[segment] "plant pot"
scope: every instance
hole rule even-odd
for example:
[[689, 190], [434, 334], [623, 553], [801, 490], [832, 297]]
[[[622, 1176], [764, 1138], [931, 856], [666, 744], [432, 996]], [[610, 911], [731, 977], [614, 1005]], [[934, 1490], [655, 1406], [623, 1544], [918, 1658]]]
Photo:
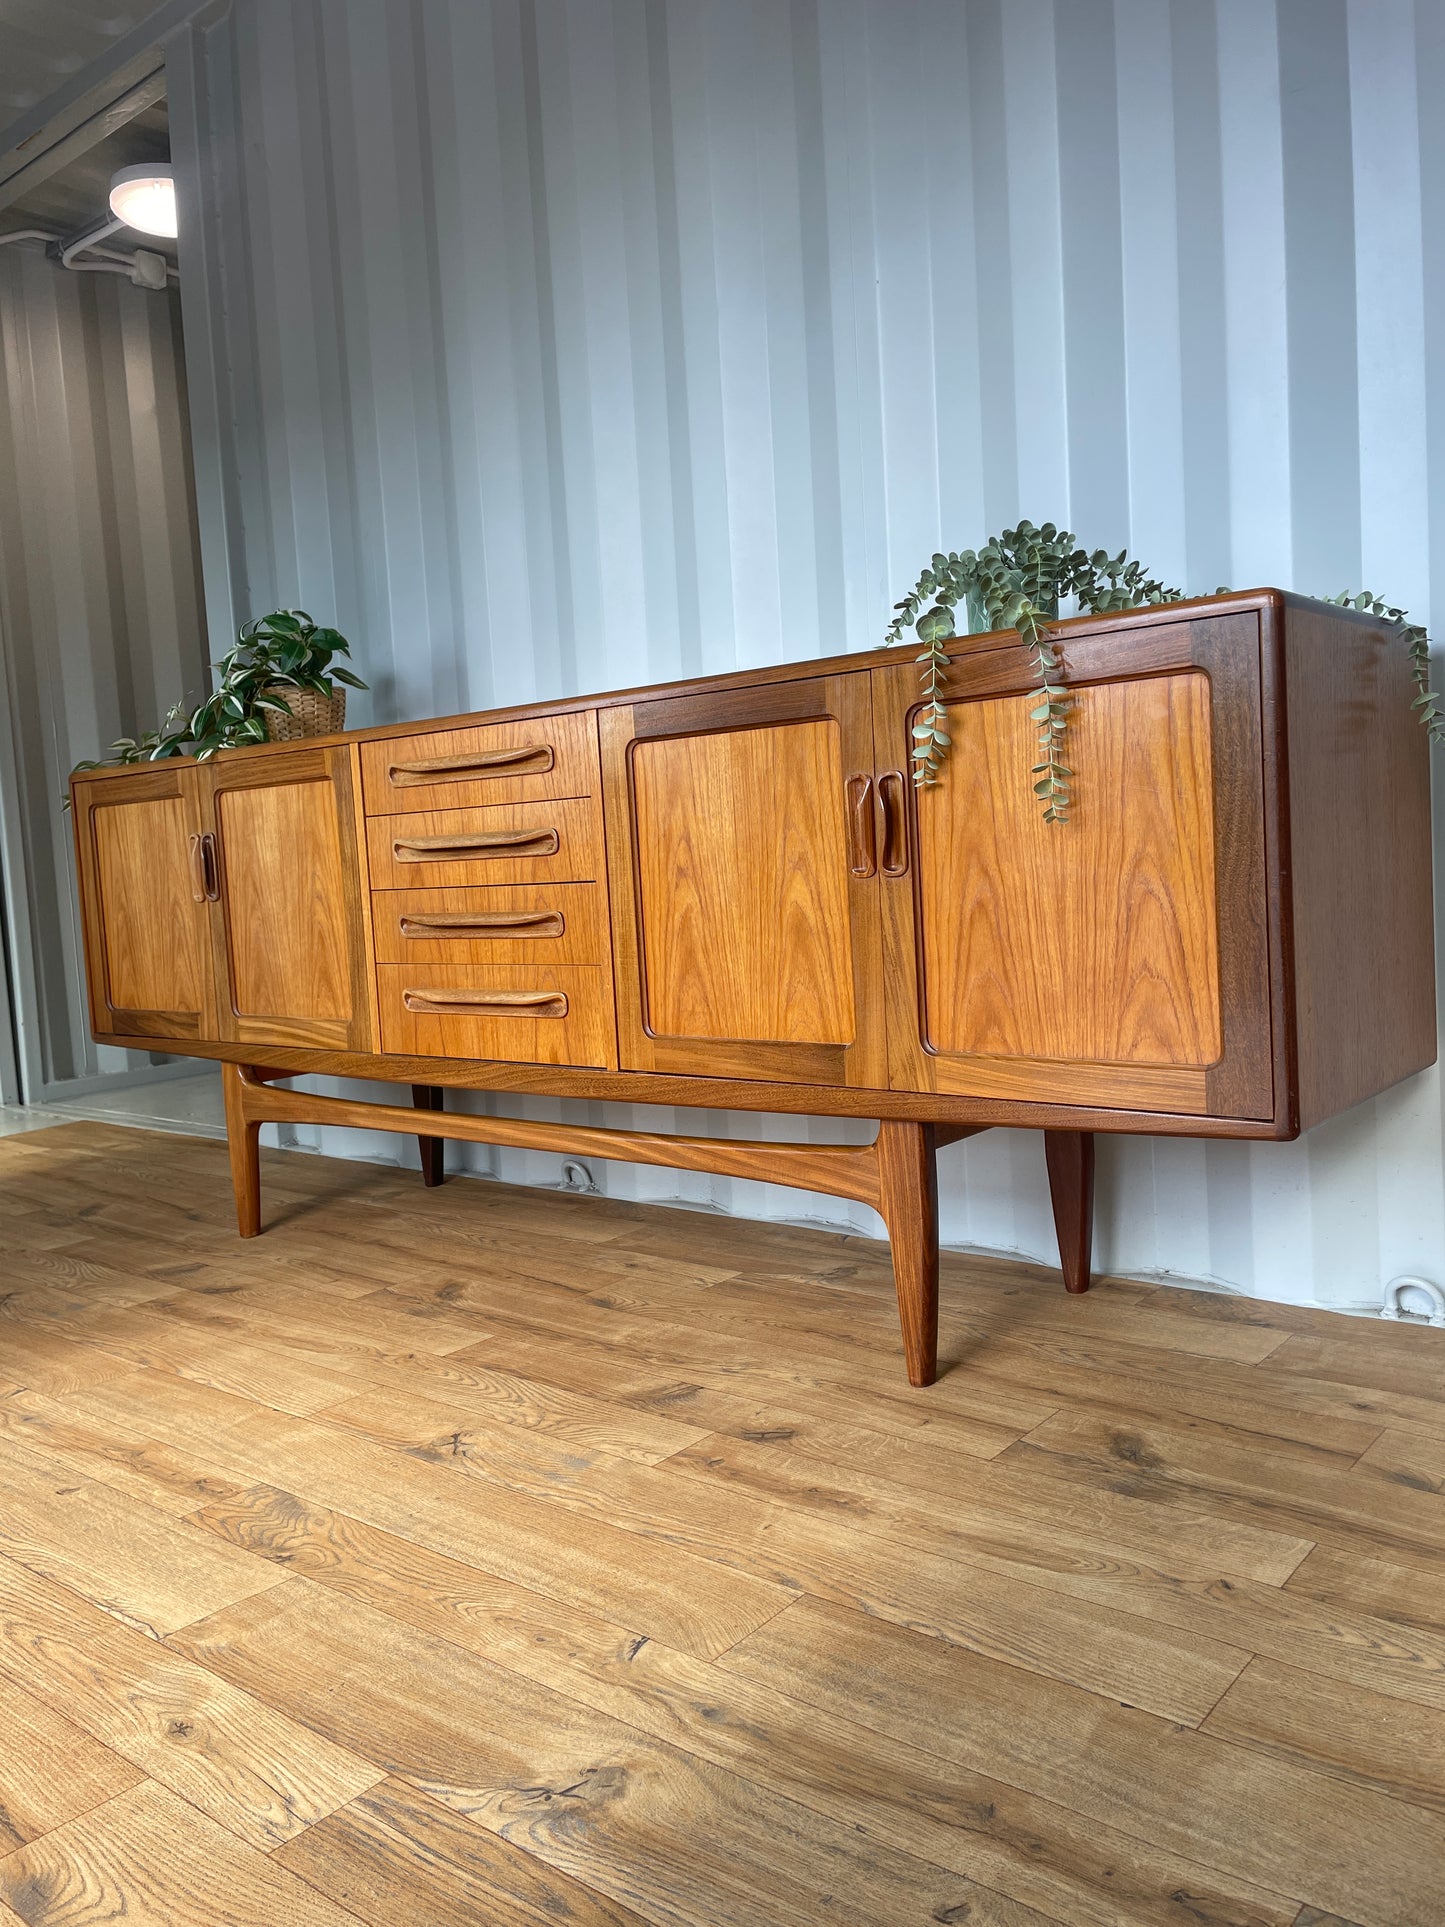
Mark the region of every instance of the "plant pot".
[[268, 697], [286, 701], [291, 714], [269, 708], [262, 711], [268, 740], [278, 742], [336, 734], [345, 730], [346, 689], [338, 685], [329, 698], [311, 690], [282, 685], [272, 685], [263, 692]]

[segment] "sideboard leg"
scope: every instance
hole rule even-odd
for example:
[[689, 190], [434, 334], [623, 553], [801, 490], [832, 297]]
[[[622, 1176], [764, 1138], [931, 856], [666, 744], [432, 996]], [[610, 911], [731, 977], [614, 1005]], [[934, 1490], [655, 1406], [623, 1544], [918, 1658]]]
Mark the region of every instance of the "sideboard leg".
[[934, 1127], [926, 1124], [884, 1121], [880, 1125], [876, 1146], [880, 1187], [879, 1209], [889, 1232], [908, 1379], [914, 1387], [931, 1385], [936, 1379], [939, 1269], [937, 1192]]
[[245, 1088], [239, 1066], [227, 1063], [222, 1066], [223, 1088], [229, 1155], [239, 1234], [242, 1238], [258, 1236], [260, 1229], [259, 1121], [249, 1119], [246, 1112]]
[[[440, 1137], [418, 1136], [421, 1167], [424, 1184], [428, 1187], [440, 1186], [445, 1176], [444, 1161], [445, 1141]], [[444, 1109], [443, 1088], [423, 1085], [412, 1085], [413, 1106], [419, 1110], [440, 1111]]]
[[1046, 1159], [1054, 1215], [1066, 1290], [1073, 1294], [1089, 1290], [1092, 1248], [1094, 1181], [1094, 1133], [1052, 1130], [1044, 1132]]

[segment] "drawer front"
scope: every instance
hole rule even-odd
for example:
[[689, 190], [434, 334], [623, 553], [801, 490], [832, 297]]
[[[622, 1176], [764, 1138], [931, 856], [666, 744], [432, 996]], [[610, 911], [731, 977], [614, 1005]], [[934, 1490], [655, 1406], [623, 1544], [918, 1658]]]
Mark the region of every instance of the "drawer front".
[[615, 1041], [610, 991], [606, 974], [600, 967], [527, 965], [485, 967], [479, 966], [384, 964], [377, 971], [382, 1048], [385, 1053], [605, 1068], [615, 1066]]
[[552, 798], [585, 797], [599, 792], [595, 713], [589, 710], [367, 742], [361, 746], [366, 814], [402, 814]]
[[606, 955], [605, 896], [600, 884], [562, 883], [542, 886], [377, 891], [372, 901], [376, 961], [385, 964], [596, 964]]
[[595, 798], [374, 817], [367, 820], [371, 887], [381, 889], [595, 880], [603, 875], [599, 808]]

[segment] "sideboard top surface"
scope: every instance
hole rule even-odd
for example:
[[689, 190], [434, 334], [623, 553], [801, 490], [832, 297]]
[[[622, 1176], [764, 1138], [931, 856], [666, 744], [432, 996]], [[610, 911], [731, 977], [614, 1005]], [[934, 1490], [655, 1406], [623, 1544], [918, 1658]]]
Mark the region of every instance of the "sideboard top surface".
[[[584, 694], [434, 718], [409, 718], [328, 737], [306, 739], [308, 745], [346, 741], [365, 742], [414, 733], [419, 727], [441, 731], [473, 724], [632, 704], [680, 694], [696, 695], [892, 667], [908, 659], [908, 644], [842, 655], [807, 659], [606, 692]], [[1072, 637], [1100, 631], [1116, 632], [1244, 611], [1276, 613], [1291, 608], [1322, 610], [1336, 618], [1379, 629], [1379, 618], [1268, 587], [1101, 614], [1062, 618], [1049, 628], [1066, 645]], [[950, 638], [948, 653], [955, 658], [995, 651], [1022, 650], [1024, 646], [1014, 631], [997, 631]], [[219, 752], [219, 760], [294, 752], [297, 745], [293, 742], [259, 744]], [[75, 775], [71, 781], [108, 780], [155, 768], [152, 764], [101, 767]], [[194, 760], [180, 757], [167, 760], [172, 768]]]

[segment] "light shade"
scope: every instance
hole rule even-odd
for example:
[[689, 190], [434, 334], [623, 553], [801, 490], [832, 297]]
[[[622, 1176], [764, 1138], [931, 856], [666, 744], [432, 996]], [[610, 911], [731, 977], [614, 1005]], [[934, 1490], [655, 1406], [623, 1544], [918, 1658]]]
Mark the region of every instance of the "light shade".
[[170, 165], [153, 163], [132, 166], [119, 170], [112, 178], [109, 201], [112, 213], [125, 224], [144, 233], [173, 238], [177, 235], [177, 213], [173, 173]]

